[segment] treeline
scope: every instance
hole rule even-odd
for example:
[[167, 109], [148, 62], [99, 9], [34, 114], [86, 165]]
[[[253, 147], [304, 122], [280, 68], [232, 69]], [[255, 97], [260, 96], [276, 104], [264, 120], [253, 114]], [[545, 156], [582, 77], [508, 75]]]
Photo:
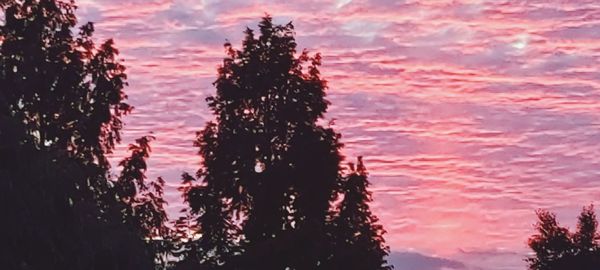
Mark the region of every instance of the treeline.
[[376, 269], [390, 269], [385, 258], [389, 251], [383, 240], [384, 231], [367, 205], [371, 201], [365, 167], [360, 159], [356, 165], [342, 166], [340, 135], [330, 127], [318, 124], [330, 103], [324, 99], [326, 84], [319, 74], [320, 56], [297, 51], [292, 25], [274, 25], [269, 16], [262, 20], [258, 37], [248, 28], [242, 51], [226, 44], [227, 56], [219, 69], [215, 95], [207, 100], [216, 118], [198, 133], [196, 143], [202, 163], [196, 174], [183, 174], [182, 195], [189, 206], [178, 220], [168, 223], [163, 196], [164, 179], [148, 179], [145, 175], [153, 137], [142, 137], [129, 146], [130, 156], [120, 161], [121, 174], [113, 177], [107, 157], [121, 140], [122, 120], [133, 108], [126, 103], [126, 70], [111, 39], [98, 45], [93, 38], [93, 23], [84, 24], [73, 34], [77, 22], [73, 2], [46, 0], [11, 1], [3, 7], [4, 20], [0, 28], [0, 183], [4, 220], [1, 238], [7, 249], [0, 253], [2, 269]]
[[[297, 50], [292, 24], [276, 25], [268, 15], [260, 21], [258, 33], [248, 28], [240, 50], [225, 43], [226, 57], [217, 71], [216, 93], [206, 100], [214, 116], [197, 135], [196, 145], [201, 165], [196, 174], [183, 173], [180, 190], [187, 206], [176, 221], [168, 222], [163, 197], [164, 179], [147, 179], [146, 174], [152, 136], [139, 138], [129, 146], [130, 155], [119, 163], [120, 175], [113, 176], [107, 157], [121, 141], [122, 118], [134, 109], [126, 101], [127, 76], [112, 39], [98, 45], [93, 38], [94, 26], [88, 22], [77, 29], [74, 2], [51, 0], [6, 1], [2, 6], [4, 18], [0, 27], [0, 201], [3, 215], [1, 236], [5, 249], [0, 254], [1, 269], [179, 269], [271, 269], [275, 270], [336, 269], [376, 270], [393, 268], [385, 261], [390, 251], [383, 238], [385, 231], [369, 208], [371, 200], [367, 170], [361, 158], [354, 163], [344, 164], [340, 135], [329, 125], [321, 125], [330, 103], [325, 98], [327, 85], [319, 71], [321, 55]], [[527, 259], [531, 269], [596, 269], [598, 265], [597, 220], [591, 208], [585, 208], [576, 234], [558, 226], [552, 213], [540, 212], [539, 233], [529, 241], [537, 256]]]

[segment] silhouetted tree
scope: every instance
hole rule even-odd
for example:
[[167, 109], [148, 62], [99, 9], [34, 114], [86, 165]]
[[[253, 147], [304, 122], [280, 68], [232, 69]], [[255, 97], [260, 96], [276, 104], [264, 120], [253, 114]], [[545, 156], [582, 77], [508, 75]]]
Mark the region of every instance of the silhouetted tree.
[[[199, 269], [213, 269], [218, 268], [224, 264], [232, 254], [235, 248], [231, 234], [234, 229], [227, 214], [223, 209], [226, 208], [225, 202], [221, 201], [206, 185], [196, 185], [191, 182], [196, 179], [185, 172], [182, 176], [183, 184], [180, 189], [184, 194], [184, 201], [189, 204], [189, 208], [182, 209], [182, 216], [175, 222], [177, 249], [174, 253], [183, 260], [179, 262], [176, 269]], [[201, 227], [202, 238], [197, 238], [199, 231], [199, 227]]]
[[328, 230], [330, 226], [332, 204], [339, 192], [339, 187], [344, 178], [341, 174], [340, 135], [331, 128], [319, 124], [329, 104], [325, 97], [326, 82], [320, 77], [318, 67], [321, 63], [320, 54], [310, 57], [307, 51], [297, 53], [292, 24], [274, 25], [271, 17], [267, 16], [259, 23], [260, 35], [256, 38], [253, 30], [246, 29], [242, 50], [236, 50], [228, 43], [224, 44], [227, 56], [218, 71], [218, 78], [215, 83], [217, 94], [206, 99], [216, 118], [215, 122], [209, 122], [198, 135], [196, 145], [200, 150], [202, 165], [196, 176], [201, 182], [187, 191], [185, 195], [194, 214], [201, 234], [198, 247], [205, 257], [200, 263], [208, 268], [247, 269], [319, 269], [332, 254], [332, 245]]
[[127, 224], [133, 232], [146, 241], [149, 254], [154, 254], [155, 262], [160, 266], [166, 265], [168, 253], [171, 249], [171, 244], [167, 241], [170, 234], [167, 224], [167, 216], [164, 206], [166, 203], [163, 198], [164, 180], [160, 177], [153, 181], [148, 181], [146, 175], [147, 165], [146, 160], [151, 152], [150, 141], [155, 138], [152, 136], [144, 136], [136, 140], [136, 144], [130, 144], [129, 148], [131, 155], [120, 162], [119, 165], [123, 167], [120, 177], [116, 180], [114, 191], [121, 204], [120, 212], [123, 223]]
[[350, 164], [350, 172], [343, 183], [342, 190], [343, 198], [339, 206], [339, 211], [332, 221], [332, 234], [334, 245], [334, 254], [328, 264], [332, 266], [332, 269], [373, 269], [392, 269], [384, 258], [389, 254], [389, 247], [384, 244], [383, 235], [385, 231], [382, 226], [377, 224], [378, 219], [370, 210], [368, 203], [372, 202], [371, 194], [368, 190], [369, 182], [367, 178], [368, 174], [360, 156], [355, 169], [354, 164]]
[[122, 90], [125, 85], [125, 68], [114, 58], [118, 52], [113, 46], [113, 40], [108, 40], [97, 48], [92, 39], [94, 29], [91, 23], [84, 24], [76, 37], [70, 32], [77, 22], [74, 12], [75, 8], [71, 1], [37, 0], [13, 1], [6, 9], [4, 25], [0, 26], [2, 41], [0, 48], [0, 80], [11, 117], [24, 124], [29, 135], [27, 142], [39, 149], [58, 149], [66, 151], [69, 155], [90, 163], [95, 163], [106, 169], [109, 165], [104, 155], [111, 152], [116, 142], [120, 142], [121, 115], [128, 113], [131, 107], [122, 101], [126, 98]]
[[547, 211], [538, 211], [538, 216], [539, 220], [536, 226], [538, 233], [529, 239], [529, 245], [536, 255], [526, 259], [531, 270], [563, 270], [572, 269], [591, 270], [600, 268], [600, 247], [598, 243], [599, 236], [597, 232], [597, 227], [598, 223], [592, 206], [584, 208], [578, 220], [577, 229], [576, 233], [570, 233], [568, 229], [559, 225], [554, 214]]
[[82, 26], [78, 35], [74, 36], [70, 30], [76, 25], [73, 1], [25, 0], [7, 2], [2, 6], [4, 18], [0, 27], [0, 170], [0, 197], [3, 216], [3, 229], [0, 236], [5, 247], [0, 254], [0, 265], [5, 269], [148, 269], [154, 268], [152, 255], [137, 230], [125, 225], [118, 210], [123, 208], [108, 177], [109, 166], [106, 156], [120, 139], [121, 117], [132, 108], [124, 102], [125, 68], [115, 59], [117, 52], [110, 40], [98, 47], [92, 41], [93, 25], [89, 23]]
[[600, 236], [597, 231], [598, 227], [598, 222], [592, 205], [584, 208], [578, 219], [577, 230], [572, 238], [576, 250], [575, 257], [577, 269], [596, 269], [600, 268], [600, 247], [599, 242]]
[[[91, 191], [83, 184], [92, 175], [99, 179], [105, 176], [104, 170], [93, 164], [83, 164], [60, 151], [42, 151], [28, 144], [22, 145], [20, 136], [0, 147], [0, 205], [3, 215], [3, 228], [0, 232], [4, 248], [0, 256], [0, 265], [6, 269], [147, 269], [153, 268], [152, 256], [147, 252], [143, 241], [134, 233], [122, 224], [120, 219], [111, 217], [105, 210], [114, 208], [115, 204], [105, 207], [109, 202], [99, 202], [88, 195]], [[13, 122], [16, 126], [13, 130], [26, 130], [21, 124]], [[3, 125], [2, 131], [6, 130], [7, 125]], [[4, 140], [10, 136], [1, 136]]]

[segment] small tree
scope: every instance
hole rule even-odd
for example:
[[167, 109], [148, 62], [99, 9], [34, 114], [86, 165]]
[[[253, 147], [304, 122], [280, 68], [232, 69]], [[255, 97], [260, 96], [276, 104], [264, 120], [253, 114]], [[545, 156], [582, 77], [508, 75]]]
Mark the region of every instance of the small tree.
[[389, 254], [389, 247], [385, 245], [383, 237], [385, 231], [382, 226], [378, 224], [378, 219], [370, 210], [369, 203], [372, 202], [371, 192], [368, 191], [369, 184], [367, 171], [364, 165], [361, 157], [359, 157], [356, 169], [353, 164], [349, 164], [350, 172], [342, 184], [342, 190], [343, 198], [339, 206], [339, 211], [333, 220], [332, 225], [333, 232], [332, 233], [335, 251], [330, 263], [340, 269], [373, 269], [392, 269], [384, 258]]
[[576, 233], [570, 233], [568, 229], [559, 225], [554, 214], [541, 210], [537, 212], [539, 220], [536, 226], [537, 234], [532, 236], [529, 240], [529, 245], [536, 255], [526, 259], [531, 270], [564, 270], [573, 269], [590, 270], [597, 269], [600, 264], [600, 247], [598, 243], [597, 222], [595, 214], [593, 210], [593, 205], [588, 207], [584, 207], [579, 219]]

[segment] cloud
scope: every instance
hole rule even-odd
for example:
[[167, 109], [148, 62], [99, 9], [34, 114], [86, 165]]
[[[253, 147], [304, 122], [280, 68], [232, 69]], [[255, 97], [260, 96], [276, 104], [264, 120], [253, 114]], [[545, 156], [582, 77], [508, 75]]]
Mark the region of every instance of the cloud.
[[395, 270], [465, 270], [469, 269], [464, 263], [448, 259], [442, 258], [432, 257], [424, 255], [418, 253], [408, 252], [392, 252], [389, 257], [388, 262], [392, 264]]
[[[386, 239], [393, 249], [411, 248], [430, 251], [450, 259], [433, 258], [411, 253], [394, 254], [408, 263], [418, 261], [436, 269], [465, 266], [486, 269], [524, 269], [522, 258], [527, 251], [526, 242], [535, 221], [534, 210], [541, 207], [556, 211], [572, 220], [583, 205], [600, 198], [600, 190], [593, 187], [599, 176], [600, 154], [596, 143], [600, 140], [600, 83], [597, 64], [600, 60], [600, 9], [596, 0], [560, 1], [529, 1], [519, 4], [509, 1], [463, 0], [454, 1], [318, 0], [295, 1], [285, 4], [268, 1], [234, 1], [158, 0], [80, 0], [80, 21], [94, 20], [99, 38], [114, 37], [128, 68], [129, 85], [127, 92], [137, 111], [126, 119], [125, 143], [153, 130], [158, 138], [153, 147], [150, 176], [169, 176], [167, 195], [173, 210], [182, 206], [176, 188], [180, 171], [195, 171], [199, 163], [196, 150], [192, 145], [194, 134], [211, 116], [204, 102], [206, 96], [213, 93], [216, 70], [224, 55], [222, 44], [227, 38], [238, 48], [246, 26], [254, 28], [264, 12], [272, 13], [276, 22], [294, 21], [299, 47], [322, 53], [324, 61], [321, 71], [329, 86], [328, 97], [332, 103], [327, 118], [337, 118], [335, 128], [343, 134], [344, 154], [349, 159], [362, 154], [370, 173], [375, 200], [372, 207], [387, 230]], [[477, 252], [483, 247], [500, 248]], [[123, 155], [124, 145], [115, 156]]]
[[494, 249], [485, 249], [481, 250], [476, 250], [468, 251], [462, 250], [453, 256], [455, 259], [469, 262], [470, 269], [493, 270], [502, 270], [523, 269], [525, 268], [524, 263], [525, 255], [518, 252]]
[[556, 38], [561, 39], [596, 39], [600, 38], [600, 24], [585, 24], [587, 25], [573, 26], [565, 27], [550, 31], [546, 32], [545, 35]]

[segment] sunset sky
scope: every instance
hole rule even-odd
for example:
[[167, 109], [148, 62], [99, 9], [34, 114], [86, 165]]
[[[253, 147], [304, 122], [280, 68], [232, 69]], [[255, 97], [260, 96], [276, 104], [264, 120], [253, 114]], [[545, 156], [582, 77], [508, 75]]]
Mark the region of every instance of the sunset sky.
[[600, 194], [600, 7], [600, 1], [504, 1], [498, 0], [412, 1], [392, 0], [290, 1], [136, 0], [78, 0], [80, 21], [95, 21], [98, 38], [114, 38], [128, 69], [130, 86], [126, 90], [135, 109], [126, 119], [125, 144], [152, 131], [158, 139], [154, 142], [149, 174], [168, 179], [169, 211], [173, 217], [182, 206], [176, 189], [181, 171], [196, 172], [200, 161], [192, 144], [196, 131], [212, 118], [203, 99], [215, 91], [212, 84], [216, 77], [216, 69], [224, 56], [223, 44], [227, 39], [239, 48], [245, 26], [253, 28], [267, 11], [277, 23], [294, 22], [299, 47], [323, 54], [322, 76], [329, 81], [328, 98], [332, 103], [326, 120], [335, 119], [335, 128], [343, 134], [344, 153], [349, 161], [362, 154], [370, 173], [375, 200], [372, 206], [388, 232], [385, 237], [392, 249], [397, 270], [478, 269], [489, 270], [525, 270], [526, 243], [533, 230], [536, 209], [543, 208], [556, 212], [561, 222], [573, 228], [578, 213], [584, 205], [598, 201]]

